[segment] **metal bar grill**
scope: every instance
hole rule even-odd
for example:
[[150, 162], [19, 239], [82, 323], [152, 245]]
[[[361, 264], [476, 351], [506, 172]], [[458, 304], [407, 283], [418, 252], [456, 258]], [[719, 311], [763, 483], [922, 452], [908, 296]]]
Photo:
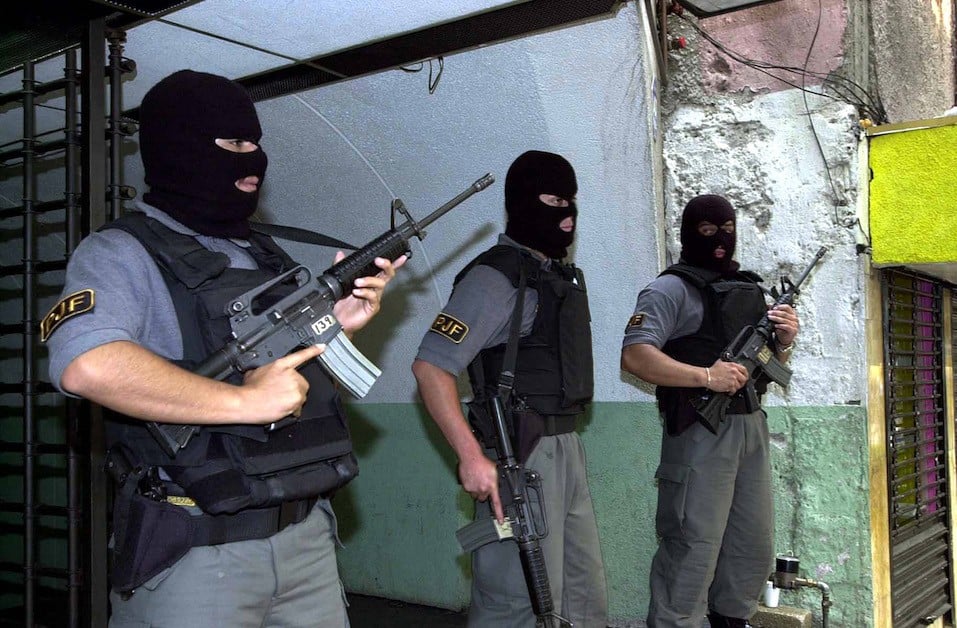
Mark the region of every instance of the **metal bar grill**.
[[946, 442], [943, 375], [942, 287], [939, 282], [897, 269], [882, 272], [882, 288], [887, 436], [887, 454], [891, 557], [891, 599], [894, 627], [922, 626], [952, 608], [950, 577], [950, 552], [951, 533], [947, 526], [949, 485], [947, 480], [946, 451], [952, 444]]
[[34, 86], [34, 72], [33, 63], [24, 64], [23, 81], [23, 202], [24, 210], [22, 222], [23, 226], [24, 283], [23, 306], [23, 387], [24, 407], [23, 430], [24, 439], [23, 448], [24, 462], [23, 471], [24, 501], [23, 508], [24, 530], [24, 610], [25, 626], [34, 626], [35, 597], [37, 584], [35, 572], [37, 547], [35, 501], [36, 479], [35, 441], [36, 437], [34, 379], [34, 302], [36, 279], [33, 230], [35, 217], [32, 210], [34, 194], [35, 133]]
[[[21, 67], [23, 88], [15, 94], [23, 109], [23, 135], [19, 164], [5, 164], [6, 175], [22, 177], [22, 204], [0, 210], [0, 220], [20, 223], [21, 264], [0, 265], [0, 278], [18, 278], [24, 288], [8, 301], [4, 297], [0, 334], [22, 345], [21, 381], [0, 381], [0, 396], [22, 396], [22, 404], [4, 404], [0, 437], [0, 454], [19, 459], [20, 471], [9, 483], [13, 490], [0, 493], [0, 533], [21, 538], [22, 555], [4, 555], [0, 563], [0, 595], [17, 605], [0, 609], [0, 626], [102, 626], [107, 624], [107, 480], [102, 472], [103, 444], [100, 408], [56, 395], [55, 403], [39, 402], [39, 396], [57, 392], [49, 381], [40, 381], [38, 339], [41, 287], [57, 281], [40, 281], [46, 273], [61, 273], [80, 240], [120, 212], [118, 200], [107, 208], [106, 189], [121, 191], [119, 145], [128, 133], [120, 112], [120, 98], [113, 93], [121, 88], [123, 33], [110, 33], [111, 59], [104, 72], [79, 72], [76, 49], [64, 54], [64, 79], [53, 82], [64, 99], [64, 139], [40, 144], [34, 118], [35, 96], [53, 91], [50, 85], [36, 82], [31, 61]], [[102, 20], [90, 23], [82, 50], [84, 68], [105, 68], [104, 42], [107, 38]], [[64, 195], [59, 199], [37, 201], [36, 173], [41, 163], [45, 172], [63, 169]], [[62, 210], [63, 249], [41, 242], [40, 215]], [[109, 133], [105, 127], [107, 79], [110, 83]], [[42, 149], [54, 143], [61, 148], [55, 153]], [[45, 224], [58, 225], [56, 214]], [[107, 172], [107, 144], [112, 168]]]

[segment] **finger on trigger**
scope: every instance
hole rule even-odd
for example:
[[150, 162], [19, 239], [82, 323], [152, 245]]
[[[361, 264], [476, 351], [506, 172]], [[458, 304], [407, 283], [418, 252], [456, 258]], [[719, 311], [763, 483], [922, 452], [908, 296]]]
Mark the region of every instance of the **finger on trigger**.
[[291, 368], [296, 368], [312, 359], [317, 357], [325, 351], [326, 344], [315, 344], [297, 351], [283, 358], [284, 366]]

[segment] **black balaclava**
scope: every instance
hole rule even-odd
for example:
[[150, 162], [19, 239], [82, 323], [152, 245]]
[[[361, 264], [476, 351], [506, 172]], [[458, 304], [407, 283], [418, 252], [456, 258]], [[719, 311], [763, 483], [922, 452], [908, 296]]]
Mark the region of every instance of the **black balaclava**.
[[[735, 222], [735, 210], [728, 200], [720, 196], [708, 194], [695, 197], [688, 202], [683, 212], [680, 236], [682, 247], [681, 258], [690, 264], [725, 274], [733, 274], [739, 269], [738, 263], [732, 260], [736, 244], [736, 233], [728, 233], [719, 228], [729, 220]], [[713, 236], [703, 236], [698, 231], [698, 225], [704, 221], [710, 222], [718, 228]], [[714, 258], [714, 251], [720, 246], [724, 248], [725, 256], [721, 259]]]
[[[559, 224], [567, 217], [577, 218], [578, 211], [573, 199], [577, 192], [577, 183], [573, 167], [566, 159], [557, 154], [533, 150], [523, 153], [510, 165], [505, 182], [505, 205], [507, 216], [506, 234], [517, 242], [540, 252], [552, 259], [563, 259], [567, 254], [567, 248], [574, 240], [574, 229], [568, 233], [559, 228]], [[552, 207], [539, 200], [539, 194], [550, 194], [569, 201], [569, 207]]]
[[[262, 149], [246, 153], [234, 153], [216, 145], [214, 139], [239, 139], [259, 143], [262, 132], [254, 105], [246, 90], [240, 84], [221, 76], [182, 69], [163, 79], [148, 91], [141, 103], [139, 137], [146, 182], [150, 189], [144, 196], [144, 201], [164, 211], [181, 223], [202, 234], [213, 236], [245, 238], [250, 234], [247, 218], [255, 211], [268, 159]], [[235, 181], [248, 176], [259, 176], [260, 184], [255, 192], [245, 192], [235, 187]]]

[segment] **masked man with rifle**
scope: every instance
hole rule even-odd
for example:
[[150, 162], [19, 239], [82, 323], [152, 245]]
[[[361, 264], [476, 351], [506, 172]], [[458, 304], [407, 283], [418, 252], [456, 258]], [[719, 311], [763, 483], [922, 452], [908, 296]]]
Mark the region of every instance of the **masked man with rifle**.
[[[88, 399], [112, 410], [107, 421], [108, 470], [116, 482], [113, 519], [112, 626], [301, 626], [338, 628], [349, 625], [336, 564], [337, 524], [328, 498], [358, 472], [337, 387], [315, 359], [324, 349], [316, 344], [221, 382], [190, 371], [231, 338], [227, 303], [296, 265], [269, 237], [253, 232], [248, 218], [255, 211], [268, 160], [259, 142], [262, 132], [254, 104], [242, 86], [224, 77], [184, 69], [163, 79], [146, 93], [140, 108], [140, 147], [149, 191], [135, 210], [83, 240], [69, 262], [63, 299], [45, 319], [41, 330], [50, 350], [50, 378], [66, 394]], [[378, 276], [361, 278], [334, 306], [334, 314], [348, 335], [362, 328], [380, 309], [381, 292], [405, 258], [376, 260]], [[146, 428], [148, 422], [201, 426], [185, 447], [170, 456]], [[299, 417], [290, 426], [269, 433], [263, 427], [289, 416]]]
[[[788, 358], [798, 331], [798, 319], [791, 305], [779, 305], [768, 311], [758, 275], [741, 270], [733, 258], [736, 240], [735, 210], [725, 198], [713, 194], [692, 198], [683, 211], [680, 235], [682, 249], [679, 263], [671, 266], [639, 293], [635, 312], [626, 326], [621, 361], [622, 369], [654, 385], [665, 428], [656, 478], [658, 486], [657, 531], [660, 541], [651, 568], [651, 600], [647, 624], [652, 628], [700, 628], [706, 613], [713, 628], [744, 628], [755, 611], [759, 593], [773, 567], [773, 512], [767, 419], [760, 407], [749, 411], [743, 394], [749, 371], [737, 362], [722, 360], [722, 353], [744, 327], [755, 324], [766, 314], [774, 327], [771, 349], [782, 364]], [[696, 415], [695, 401], [711, 393], [733, 395], [723, 421], [718, 422], [715, 432]], [[767, 387], [760, 377], [754, 384], [759, 397]]]
[[[582, 271], [562, 261], [573, 240], [578, 212], [574, 202], [578, 184], [571, 164], [558, 154], [530, 150], [513, 161], [505, 181], [506, 230], [497, 244], [474, 260], [456, 277], [451, 298], [423, 339], [413, 369], [423, 401], [458, 457], [458, 476], [464, 490], [476, 500], [475, 521], [504, 520], [506, 512], [523, 520], [510, 522], [516, 538], [483, 544], [472, 552], [473, 579], [469, 626], [498, 628], [567, 625], [558, 615], [582, 628], [605, 628], [607, 616], [607, 592], [596, 524], [586, 475], [584, 449], [575, 427], [592, 395], [592, 355], [589, 310]], [[515, 460], [523, 465], [532, 486], [525, 496], [514, 490], [515, 474], [507, 472], [493, 417], [494, 401], [503, 412]], [[473, 394], [468, 420], [464, 417], [455, 377], [468, 368]], [[531, 502], [533, 515], [544, 509], [546, 530], [527, 523], [518, 506]], [[537, 550], [542, 552], [547, 575], [534, 567]]]

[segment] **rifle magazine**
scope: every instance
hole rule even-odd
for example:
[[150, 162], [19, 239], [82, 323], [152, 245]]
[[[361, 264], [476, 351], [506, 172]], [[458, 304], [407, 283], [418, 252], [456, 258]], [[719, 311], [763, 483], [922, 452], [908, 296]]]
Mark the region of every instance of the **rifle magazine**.
[[343, 333], [339, 333], [326, 343], [326, 349], [318, 358], [327, 372], [356, 398], [364, 397], [381, 374], [381, 370], [365, 357], [351, 342]]
[[464, 552], [469, 553], [488, 543], [501, 541], [514, 537], [509, 519], [500, 525], [494, 516], [474, 521], [456, 531], [456, 537]]

